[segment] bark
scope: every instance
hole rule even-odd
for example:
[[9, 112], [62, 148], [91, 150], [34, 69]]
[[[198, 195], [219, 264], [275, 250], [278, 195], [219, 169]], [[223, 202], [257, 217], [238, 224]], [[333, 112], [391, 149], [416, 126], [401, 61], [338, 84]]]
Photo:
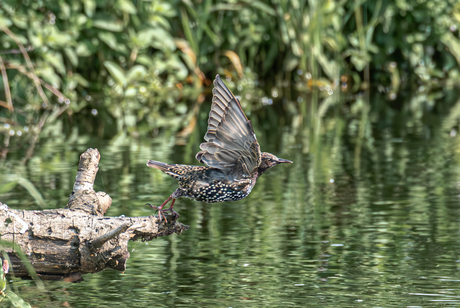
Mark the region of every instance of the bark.
[[[122, 271], [126, 269], [126, 262], [129, 258], [128, 245], [129, 240], [138, 240], [147, 241], [162, 236], [170, 235], [174, 233], [179, 234], [189, 227], [180, 223], [174, 215], [166, 215], [167, 222], [159, 220], [159, 216], [133, 217], [104, 217], [105, 213], [110, 206], [112, 201], [108, 194], [94, 191], [93, 186], [94, 180], [98, 170], [100, 155], [97, 149], [89, 149], [80, 156], [80, 163], [73, 191], [65, 209], [34, 211], [23, 211], [10, 209], [4, 204], [0, 204], [0, 232], [2, 243], [6, 241], [11, 242], [20, 247], [29, 260], [39, 277], [43, 279], [58, 279], [67, 278], [72, 281], [81, 279], [81, 273], [94, 273], [106, 268], [110, 268]], [[16, 276], [30, 276], [31, 274], [19, 257], [16, 247], [8, 248], [4, 245], [3, 249], [7, 252], [11, 262], [11, 271]]]

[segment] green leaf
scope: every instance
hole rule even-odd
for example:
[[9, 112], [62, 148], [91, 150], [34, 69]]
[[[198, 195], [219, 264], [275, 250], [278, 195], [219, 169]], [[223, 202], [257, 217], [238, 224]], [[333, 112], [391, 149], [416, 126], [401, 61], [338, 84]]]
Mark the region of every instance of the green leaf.
[[64, 47], [64, 51], [67, 57], [73, 66], [76, 67], [78, 66], [78, 56], [74, 49], [69, 47], [65, 48]]
[[74, 73], [74, 77], [78, 83], [79, 84], [84, 87], [89, 87], [89, 83], [84, 77], [77, 73]]
[[127, 97], [135, 97], [138, 93], [138, 92], [137, 88], [131, 87], [130, 87], [124, 92], [124, 96]]
[[81, 14], [79, 14], [76, 18], [76, 23], [78, 26], [82, 26], [84, 24], [88, 21], [88, 19], [85, 15]]
[[176, 113], [181, 114], [185, 114], [187, 112], [187, 108], [188, 109], [186, 104], [184, 103], [179, 103], [177, 104], [175, 109]]
[[460, 41], [455, 36], [448, 32], [446, 33], [440, 38], [441, 42], [448, 47], [453, 56], [456, 58], [458, 63], [460, 63]]
[[4, 194], [9, 192], [10, 191], [17, 185], [17, 181], [13, 180], [7, 180], [6, 183], [2, 182], [0, 186], [0, 194]]
[[83, 57], [92, 55], [88, 47], [85, 43], [79, 43], [77, 46], [76, 51], [77, 55]]
[[23, 299], [10, 290], [4, 293], [6, 293], [6, 296], [9, 300], [12, 305], [17, 308], [31, 308], [30, 304], [26, 303]]
[[260, 1], [249, 1], [248, 3], [253, 7], [259, 10], [272, 16], [276, 16], [276, 11], [271, 7], [264, 3]]
[[84, 8], [85, 12], [88, 17], [92, 17], [93, 14], [96, 8], [96, 1], [94, 0], [83, 0]]
[[70, 5], [64, 2], [60, 2], [62, 3], [59, 3], [59, 18], [64, 20], [70, 18], [71, 14], [71, 10]]
[[136, 38], [141, 42], [144, 42], [159, 50], [168, 50], [172, 51], [176, 49], [176, 45], [171, 35], [162, 28], [151, 28], [139, 31]]
[[34, 32], [32, 29], [29, 29], [27, 32], [27, 34], [31, 44], [36, 48], [41, 47], [43, 44], [43, 38], [42, 36], [37, 34], [35, 30]]
[[18, 184], [25, 188], [29, 193], [35, 200], [36, 202], [41, 208], [45, 208], [47, 206], [46, 205], [40, 193], [30, 181], [22, 177], [18, 176]]
[[149, 66], [151, 65], [153, 61], [152, 61], [151, 57], [148, 56], [144, 54], [143, 55], [139, 55], [136, 59], [136, 63], [143, 64], [141, 65]]
[[137, 120], [136, 116], [132, 115], [126, 115], [124, 118], [126, 126], [130, 127], [134, 127], [136, 124]]
[[115, 32], [121, 32], [123, 29], [123, 25], [122, 21], [113, 17], [112, 16], [99, 14], [98, 16], [94, 18], [93, 22], [93, 26], [99, 28], [110, 31]]
[[75, 50], [78, 56], [82, 57], [86, 57], [91, 55], [97, 51], [97, 46], [94, 44], [99, 42], [98, 41], [96, 38], [93, 38], [93, 41], [85, 40], [77, 44], [76, 50]]
[[[15, 251], [16, 255], [18, 255], [23, 265], [27, 271], [29, 275], [34, 281], [36, 285], [37, 288], [43, 292], [45, 289], [44, 285], [40, 278], [38, 276], [35, 270], [30, 261], [26, 255], [18, 244], [14, 242], [10, 242], [0, 239], [0, 246], [4, 247], [8, 247]], [[14, 306], [17, 307], [22, 307], [20, 306]], [[2, 256], [5, 258], [5, 255]]]
[[165, 62], [167, 69], [175, 74], [179, 80], [182, 80], [186, 78], [188, 74], [188, 72], [187, 68], [176, 54], [172, 54], [170, 58]]
[[[6, 285], [7, 285], [7, 281], [5, 275], [6, 274], [3, 269], [3, 267], [0, 267], [0, 293], [4, 291], [5, 291]], [[0, 260], [1, 261], [2, 261], [1, 257]]]
[[41, 76], [45, 81], [49, 83], [54, 87], [59, 88], [61, 85], [61, 79], [50, 66], [39, 69], [36, 69], [36, 71], [37, 75]]
[[352, 64], [355, 66], [356, 70], [361, 71], [363, 70], [365, 66], [369, 63], [370, 59], [367, 55], [368, 54], [360, 53], [355, 53], [357, 54], [353, 54], [350, 59]]
[[11, 20], [8, 20], [10, 19], [3, 17], [5, 16], [0, 16], [0, 27], [10, 27], [12, 24]]
[[133, 3], [129, 0], [119, 0], [117, 4], [118, 8], [122, 11], [129, 14], [136, 14], [137, 12], [137, 10]]
[[128, 71], [127, 76], [127, 80], [131, 82], [132, 81], [138, 81], [142, 80], [147, 73], [147, 71], [145, 67], [140, 65], [135, 65]]
[[299, 62], [299, 58], [295, 56], [291, 53], [290, 53], [285, 57], [284, 62], [284, 70], [289, 72], [292, 71], [298, 66]]
[[28, 25], [27, 20], [29, 19], [25, 16], [18, 14], [16, 14], [12, 16], [11, 19], [14, 25], [17, 26], [17, 27], [25, 30], [28, 29]]
[[168, 19], [162, 16], [158, 15], [154, 15], [149, 17], [149, 24], [155, 27], [160, 25], [161, 26], [169, 31], [170, 29], [171, 31], [171, 26], [169, 23]]
[[61, 54], [57, 52], [52, 52], [50, 51], [44, 54], [44, 58], [54, 67], [55, 67], [58, 72], [62, 75], [65, 75], [66, 71], [62, 56]]
[[127, 80], [125, 76], [125, 73], [122, 68], [121, 68], [115, 63], [111, 61], [104, 61], [104, 65], [107, 69], [111, 75], [116, 81], [118, 83], [123, 86], [126, 86]]
[[66, 47], [73, 43], [74, 41], [72, 37], [69, 34], [60, 32], [53, 30], [48, 37], [48, 42], [49, 46], [53, 46]]
[[110, 32], [99, 32], [98, 35], [99, 39], [108, 45], [112, 50], [117, 50], [117, 40], [114, 34]]
[[0, 193], [4, 193], [9, 191], [15, 187], [18, 184], [25, 188], [34, 199], [41, 208], [44, 208], [46, 205], [41, 195], [32, 183], [28, 180], [16, 174], [6, 174], [4, 180], [4, 184], [0, 188]]
[[[176, 10], [170, 2], [164, 1], [154, 1], [152, 7], [152, 12], [156, 15], [160, 15], [171, 18], [175, 16], [176, 16]], [[187, 1], [183, 1], [184, 3]]]

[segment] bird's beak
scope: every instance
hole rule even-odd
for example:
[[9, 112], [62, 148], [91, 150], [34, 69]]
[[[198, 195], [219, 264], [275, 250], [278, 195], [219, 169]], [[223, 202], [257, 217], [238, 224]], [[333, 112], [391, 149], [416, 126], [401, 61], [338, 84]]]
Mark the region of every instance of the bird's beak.
[[278, 158], [277, 163], [294, 163], [292, 161], [280, 158]]

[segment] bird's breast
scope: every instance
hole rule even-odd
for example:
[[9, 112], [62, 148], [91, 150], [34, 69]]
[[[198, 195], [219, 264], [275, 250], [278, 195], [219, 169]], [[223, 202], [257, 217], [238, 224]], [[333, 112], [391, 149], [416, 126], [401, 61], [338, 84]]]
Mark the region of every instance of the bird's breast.
[[248, 178], [235, 178], [229, 170], [224, 170], [213, 168], [204, 168], [195, 170], [179, 180], [179, 184], [183, 192], [182, 197], [183, 196], [210, 203], [229, 201], [236, 201], [245, 198], [251, 191], [257, 179], [257, 175], [253, 174]]
[[190, 192], [190, 197], [202, 202], [211, 203], [229, 201], [235, 201], [240, 200], [246, 197], [251, 191], [255, 183], [251, 178], [247, 180], [229, 182], [219, 181], [210, 182], [212, 183], [197, 182], [193, 189]]

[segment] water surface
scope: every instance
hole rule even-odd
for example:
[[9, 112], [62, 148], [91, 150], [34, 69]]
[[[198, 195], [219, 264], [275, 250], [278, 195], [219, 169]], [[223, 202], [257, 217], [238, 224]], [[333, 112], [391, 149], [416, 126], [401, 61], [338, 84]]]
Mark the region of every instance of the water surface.
[[[378, 98], [368, 103], [369, 113], [353, 115], [343, 111], [348, 105], [335, 106], [321, 121], [294, 116], [282, 118], [269, 106], [252, 120], [262, 150], [295, 162], [268, 170], [258, 181], [250, 196], [238, 202], [208, 204], [180, 198], [175, 205], [181, 222], [191, 226], [185, 233], [146, 242], [130, 243], [131, 256], [123, 273], [110, 270], [85, 276], [82, 283], [46, 282], [46, 292], [39, 291], [31, 281], [14, 280], [17, 294], [34, 307], [145, 307], [149, 306], [162, 307], [239, 307], [260, 306], [283, 307], [314, 306], [318, 307], [433, 306], [459, 305], [460, 293], [459, 222], [460, 140], [451, 124], [452, 120], [447, 107], [421, 117], [415, 112], [399, 109]], [[67, 138], [42, 138], [26, 167], [13, 169], [33, 183], [46, 202], [46, 208], [64, 207], [71, 192], [80, 154], [89, 147], [97, 147], [102, 155], [95, 189], [111, 194], [113, 203], [106, 216], [145, 216], [153, 213], [144, 203], [161, 204], [177, 187], [175, 180], [144, 165], [148, 159], [197, 165], [194, 157], [204, 134], [205, 119], [186, 140], [185, 145], [176, 145], [176, 135], [166, 130], [153, 137], [120, 136], [109, 141], [96, 140], [83, 135], [66, 144]], [[2, 195], [0, 201], [19, 209], [39, 209], [34, 198], [19, 185]], [[12, 149], [6, 163], [14, 165], [24, 153]], [[199, 122], [206, 118], [207, 110], [204, 106]]]

